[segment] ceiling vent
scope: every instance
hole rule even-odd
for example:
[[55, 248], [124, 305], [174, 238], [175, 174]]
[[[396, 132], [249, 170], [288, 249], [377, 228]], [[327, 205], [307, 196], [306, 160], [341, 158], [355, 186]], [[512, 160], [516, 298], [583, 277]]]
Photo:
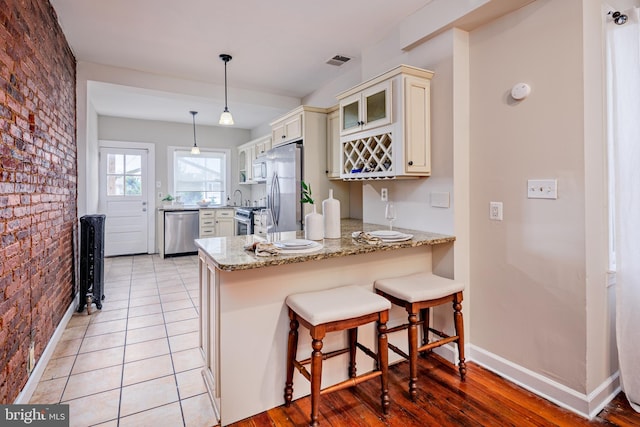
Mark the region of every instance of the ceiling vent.
[[340, 66], [349, 61], [351, 58], [346, 56], [338, 54], [326, 61], [327, 64], [336, 66]]

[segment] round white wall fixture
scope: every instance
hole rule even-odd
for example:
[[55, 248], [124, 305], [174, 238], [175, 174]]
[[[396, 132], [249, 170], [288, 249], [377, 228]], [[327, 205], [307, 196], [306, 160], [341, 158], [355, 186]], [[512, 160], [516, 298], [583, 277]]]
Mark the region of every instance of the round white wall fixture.
[[522, 100], [529, 96], [531, 92], [531, 89], [529, 85], [525, 83], [517, 83], [512, 87], [511, 92], [511, 97], [516, 100]]

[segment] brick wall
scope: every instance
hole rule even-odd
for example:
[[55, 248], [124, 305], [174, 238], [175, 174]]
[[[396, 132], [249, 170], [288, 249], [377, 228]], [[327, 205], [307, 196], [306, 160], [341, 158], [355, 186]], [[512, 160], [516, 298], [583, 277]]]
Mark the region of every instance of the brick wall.
[[28, 380], [27, 364], [30, 344], [34, 342], [37, 361], [71, 302], [74, 291], [73, 237], [77, 228], [77, 181], [75, 129], [75, 59], [58, 24], [56, 14], [47, 0], [0, 0], [0, 320], [0, 404], [12, 403]]

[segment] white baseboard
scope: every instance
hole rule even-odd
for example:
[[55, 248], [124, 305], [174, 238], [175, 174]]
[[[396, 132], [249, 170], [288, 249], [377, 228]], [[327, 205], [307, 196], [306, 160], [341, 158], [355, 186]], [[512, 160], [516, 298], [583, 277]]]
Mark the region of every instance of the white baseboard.
[[524, 388], [550, 401], [587, 419], [592, 419], [621, 391], [619, 372], [614, 373], [592, 392], [588, 394], [581, 393], [550, 379], [516, 364], [476, 346], [468, 345], [465, 352], [470, 356], [466, 361], [471, 361]]
[[44, 350], [40, 358], [37, 362], [25, 386], [17, 397], [14, 403], [17, 404], [28, 404], [33, 394], [34, 393], [48, 363], [62, 335], [78, 304], [78, 296], [76, 296], [68, 308]]

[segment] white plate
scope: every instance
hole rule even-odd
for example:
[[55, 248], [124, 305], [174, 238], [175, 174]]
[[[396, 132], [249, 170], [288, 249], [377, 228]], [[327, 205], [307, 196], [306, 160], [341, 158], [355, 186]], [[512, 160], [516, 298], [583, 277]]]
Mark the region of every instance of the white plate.
[[380, 238], [382, 242], [390, 243], [391, 242], [400, 242], [412, 239], [414, 235], [408, 234], [401, 234], [400, 236], [394, 237], [382, 237]]
[[388, 238], [398, 238], [404, 236], [405, 236], [405, 234], [397, 231], [389, 230], [378, 230], [370, 232], [369, 233], [370, 235], [376, 237], [383, 239]]
[[284, 255], [295, 254], [302, 254], [315, 252], [322, 249], [323, 245], [317, 242], [310, 242], [312, 244], [299, 247], [293, 246], [283, 247], [285, 246], [278, 246], [278, 243], [273, 244], [280, 249], [280, 253]]
[[298, 249], [303, 248], [307, 248], [313, 246], [316, 242], [310, 240], [302, 239], [291, 239], [289, 240], [285, 240], [273, 243], [276, 247], [284, 249], [290, 249], [294, 248]]

